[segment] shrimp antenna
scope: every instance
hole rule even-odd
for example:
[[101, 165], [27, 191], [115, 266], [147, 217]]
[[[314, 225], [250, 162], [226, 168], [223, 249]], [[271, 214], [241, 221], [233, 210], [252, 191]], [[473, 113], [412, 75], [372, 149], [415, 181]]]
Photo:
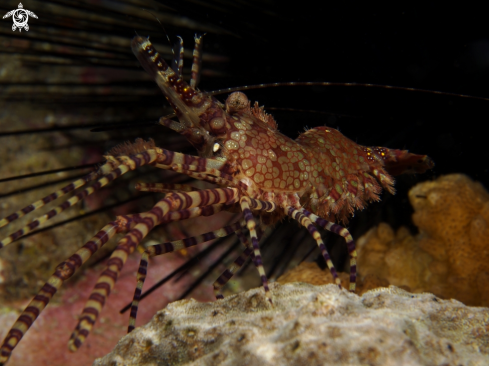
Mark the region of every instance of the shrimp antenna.
[[[163, 30], [170, 46], [172, 46], [171, 41], [167, 32], [163, 25], [157, 16], [153, 13], [147, 9], [145, 9], [143, 8], [142, 10], [147, 12], [153, 16], [158, 22]], [[172, 48], [172, 54], [174, 54], [173, 47]]]
[[389, 89], [424, 93], [458, 97], [488, 101], [489, 101], [489, 98], [480, 97], [463, 94], [454, 93], [422, 89], [407, 87], [403, 87], [387, 85], [364, 83], [360, 83], [352, 82], [348, 83], [338, 82], [279, 82], [275, 83], [269, 83], [227, 88], [206, 93], [212, 96], [234, 92], [255, 89], [262, 89], [272, 87], [301, 86], [320, 86], [363, 87], [385, 89]]

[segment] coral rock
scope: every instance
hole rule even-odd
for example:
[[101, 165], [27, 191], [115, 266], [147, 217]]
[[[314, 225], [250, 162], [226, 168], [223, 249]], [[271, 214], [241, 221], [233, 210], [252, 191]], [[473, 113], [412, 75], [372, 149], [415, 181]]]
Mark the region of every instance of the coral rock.
[[426, 280], [430, 275], [428, 266], [432, 260], [431, 256], [427, 253], [420, 249], [416, 238], [412, 236], [406, 228], [402, 227], [395, 233], [389, 225], [382, 222], [379, 226], [370, 230], [357, 241], [358, 255], [358, 266], [361, 276], [373, 276], [384, 279], [388, 283], [405, 289], [412, 292], [422, 292], [426, 291]]
[[480, 183], [474, 182], [465, 175], [455, 174], [442, 177], [433, 182], [429, 182], [418, 185], [410, 191], [409, 198], [415, 210], [413, 220], [420, 230], [420, 247], [433, 256], [434, 261], [432, 265], [447, 268], [447, 282], [444, 289], [449, 296], [456, 296], [465, 303], [472, 304], [480, 303], [480, 296], [489, 291], [489, 287], [478, 288], [477, 284], [482, 280], [482, 276], [489, 274], [489, 194]]
[[360, 297], [334, 285], [317, 286], [301, 283], [282, 285], [275, 283], [271, 285], [275, 306], [270, 306], [261, 287], [211, 303], [198, 303], [192, 299], [175, 302], [156, 314], [151, 322], [124, 337], [110, 354], [94, 362], [94, 366], [169, 365], [309, 365], [480, 365], [489, 364], [489, 344], [488, 339], [489, 309], [468, 307], [455, 300], [441, 300], [430, 294], [413, 295], [395, 287], [385, 288], [367, 292]]

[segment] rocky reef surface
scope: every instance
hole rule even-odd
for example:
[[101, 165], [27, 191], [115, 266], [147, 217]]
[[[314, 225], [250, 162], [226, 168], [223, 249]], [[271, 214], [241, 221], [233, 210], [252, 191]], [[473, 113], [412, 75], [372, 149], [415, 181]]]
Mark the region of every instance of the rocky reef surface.
[[274, 303], [272, 307], [265, 298], [263, 288], [258, 288], [211, 303], [200, 303], [194, 300], [177, 301], [157, 313], [149, 323], [124, 337], [110, 354], [95, 361], [93, 366], [172, 365], [414, 365], [487, 365], [489, 361], [489, 309], [466, 306], [455, 300], [442, 300], [431, 294], [412, 294], [393, 286], [369, 291], [360, 296], [341, 290], [335, 285], [315, 286], [303, 283], [280, 284], [274, 283], [271, 287]]

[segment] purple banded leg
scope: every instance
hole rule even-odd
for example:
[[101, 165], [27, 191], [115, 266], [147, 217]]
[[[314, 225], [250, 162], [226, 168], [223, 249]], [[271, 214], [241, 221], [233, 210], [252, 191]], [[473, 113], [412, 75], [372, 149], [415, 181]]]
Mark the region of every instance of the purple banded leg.
[[176, 192], [168, 194], [162, 199], [148, 212], [137, 215], [139, 221], [119, 242], [117, 247], [109, 259], [106, 268], [99, 279], [83, 311], [78, 324], [69, 341], [69, 349], [75, 351], [80, 347], [90, 332], [108, 297], [129, 254], [131, 254], [153, 227], [160, 224], [165, 221], [165, 216], [171, 211], [181, 211], [184, 219], [188, 209], [200, 207], [204, 210], [206, 206], [221, 204], [231, 204], [235, 202], [238, 195], [238, 190], [234, 188], [219, 188], [215, 189], [200, 190], [195, 192]]
[[111, 157], [112, 161], [117, 161], [121, 164], [103, 177], [99, 179], [91, 186], [86, 188], [69, 199], [60, 205], [51, 210], [43, 216], [37, 218], [21, 229], [13, 233], [1, 241], [0, 242], [0, 249], [10, 244], [19, 238], [31, 232], [53, 217], [76, 204], [92, 193], [129, 171], [137, 168], [143, 165], [149, 164], [156, 160], [157, 155], [155, 150], [147, 150], [145, 152], [129, 156], [123, 156]]
[[239, 182], [230, 175], [216, 171], [212, 173], [208, 174], [199, 173], [189, 170], [182, 169], [181, 171], [174, 169], [173, 170], [179, 173], [184, 174], [195, 179], [201, 180], [213, 183], [220, 185], [228, 185], [239, 186]]
[[228, 175], [233, 173], [232, 167], [225, 161], [209, 158], [204, 158], [175, 152], [159, 148], [157, 148], [158, 155], [155, 164], [156, 167], [167, 170], [172, 169], [176, 171], [185, 170], [218, 176], [222, 174], [226, 174]]
[[213, 284], [214, 292], [216, 299], [223, 299], [224, 297], [221, 292], [221, 289], [233, 276], [244, 264], [251, 255], [253, 255], [253, 248], [250, 246], [248, 246], [233, 263], [232, 265], [223, 272]]
[[121, 164], [119, 167], [104, 177], [100, 179], [93, 185], [86, 188], [60, 205], [54, 208], [44, 215], [33, 220], [27, 225], [0, 241], [0, 248], [7, 246], [19, 238], [31, 232], [43, 224], [50, 219], [79, 202], [99, 188], [104, 186], [129, 170], [128, 168]]
[[187, 131], [186, 130], [185, 126], [181, 123], [170, 119], [166, 117], [172, 117], [175, 115], [173, 114], [165, 117], [161, 117], [159, 120], [159, 124], [163, 126], [167, 127], [173, 130], [178, 133], [182, 134]]
[[353, 238], [347, 229], [337, 224], [333, 223], [315, 215], [308, 211], [304, 209], [300, 210], [303, 214], [311, 219], [311, 221], [329, 231], [341, 236], [345, 239], [350, 259], [350, 281], [349, 292], [355, 292], [356, 286], [356, 261], [357, 255]]
[[189, 238], [161, 244], [148, 247], [143, 254], [140, 263], [137, 275], [137, 286], [135, 291], [131, 308], [129, 324], [128, 329], [128, 333], [132, 331], [135, 327], [136, 320], [139, 303], [142, 291], [148, 270], [149, 262], [149, 258], [187, 248], [215, 239], [227, 236], [234, 233], [242, 228], [242, 223], [236, 223], [220, 229], [197, 236]]
[[[256, 231], [256, 224], [253, 218], [252, 213], [250, 209], [250, 205], [259, 204], [263, 201], [258, 201], [254, 200], [249, 197], [245, 196], [240, 199], [240, 205], [243, 212], [247, 227], [250, 233], [253, 248], [253, 252], [254, 256], [253, 261], [258, 271], [265, 291], [265, 295], [269, 302], [273, 305], [272, 299], [268, 284], [268, 280], [264, 269], [261, 255], [259, 245], [259, 243]], [[273, 205], [273, 209], [276, 207]]]
[[335, 268], [328, 253], [325, 245], [319, 233], [309, 217], [304, 214], [302, 209], [296, 209], [292, 207], [287, 207], [283, 209], [287, 215], [297, 221], [306, 228], [316, 241], [324, 259], [334, 279], [336, 284], [342, 289], [341, 282], [338, 276]]
[[275, 203], [266, 201], [258, 200], [251, 198], [249, 198], [249, 205], [251, 210], [263, 211], [267, 212], [271, 212], [275, 211], [277, 207]]
[[166, 193], [172, 191], [182, 191], [187, 192], [196, 191], [199, 189], [189, 185], [183, 184], [175, 184], [153, 183], [136, 183], [135, 189], [139, 191], [155, 192]]
[[33, 323], [65, 281], [71, 277], [92, 255], [113, 237], [117, 233], [127, 230], [128, 220], [110, 222], [89, 241], [69, 258], [58, 266], [55, 272], [49, 279], [23, 312], [22, 313], [7, 335], [0, 350], [0, 364], [7, 362], [12, 351]]
[[25, 215], [42, 207], [48, 203], [60, 197], [85, 185], [89, 182], [106, 175], [119, 166], [120, 162], [109, 161], [94, 172], [89, 173], [89, 174], [73, 182], [43, 198], [4, 218], [0, 222], [0, 228], [24, 216]]
[[73, 333], [69, 342], [69, 350], [76, 351], [85, 340], [102, 309], [110, 293], [113, 288], [123, 266], [126, 261], [129, 254], [131, 254], [140, 242], [161, 219], [157, 210], [152, 209], [149, 213], [144, 213], [139, 215], [141, 222], [137, 223], [120, 241], [108, 261], [107, 266], [97, 282], [95, 288], [86, 304], [74, 333]]
[[182, 77], [183, 66], [184, 60], [184, 50], [183, 39], [179, 36], [176, 37], [179, 38], [175, 41], [173, 49], [173, 59], [171, 65], [171, 67], [176, 74], [180, 77]]
[[[251, 256], [254, 261], [254, 257], [253, 248], [250, 244], [247, 237], [244, 233], [244, 229], [246, 228], [246, 221], [242, 225], [242, 230], [236, 231], [236, 234], [243, 245], [245, 249], [229, 268], [226, 269], [213, 284], [214, 292], [216, 299], [223, 299], [224, 297], [221, 292], [221, 288], [237, 273], [247, 260]], [[262, 227], [258, 227], [257, 235], [259, 242], [262, 238], [263, 232]]]
[[162, 169], [168, 170], [172, 170], [178, 173], [184, 174], [195, 179], [207, 181], [213, 183], [224, 185], [231, 185], [238, 186], [239, 182], [230, 175], [222, 172], [217, 169], [212, 168], [208, 168], [195, 165], [177, 164], [169, 165], [159, 164], [155, 164], [155, 167]]
[[[130, 316], [128, 328], [128, 333], [130, 333], [135, 327], [139, 303], [141, 296], [145, 280], [148, 272], [149, 260], [151, 254], [148, 249], [143, 252], [137, 274], [137, 283], [134, 294], [130, 312]], [[171, 244], [171, 243], [160, 244], [160, 245]]]
[[195, 35], [194, 40], [195, 40], [195, 44], [193, 52], [193, 62], [191, 70], [191, 76], [190, 85], [192, 88], [196, 88], [200, 80], [201, 71], [202, 49], [202, 39], [204, 35], [199, 36]]
[[245, 248], [245, 249], [229, 268], [224, 271], [213, 284], [214, 292], [216, 299], [223, 299], [224, 297], [220, 290], [232, 277], [244, 264], [248, 258], [253, 253], [253, 249], [249, 242], [247, 237], [244, 232], [246, 228], [246, 220], [240, 220], [241, 229], [236, 231], [238, 238]]

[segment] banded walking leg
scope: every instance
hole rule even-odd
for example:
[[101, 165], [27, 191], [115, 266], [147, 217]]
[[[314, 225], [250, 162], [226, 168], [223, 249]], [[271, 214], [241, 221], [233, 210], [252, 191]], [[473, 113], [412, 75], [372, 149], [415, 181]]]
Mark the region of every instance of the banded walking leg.
[[184, 58], [184, 52], [183, 39], [179, 36], [177, 36], [178, 39], [174, 42], [174, 46], [172, 50], [173, 54], [173, 59], [171, 65], [171, 67], [176, 74], [180, 77], [182, 77]]
[[92, 255], [106, 243], [117, 233], [127, 231], [128, 222], [126, 218], [122, 220], [117, 220], [108, 224], [101, 230], [89, 241], [69, 258], [65, 261], [58, 265], [55, 272], [44, 285], [39, 292], [29, 304], [12, 327], [4, 341], [0, 351], [0, 364], [7, 362], [12, 351], [55, 294], [66, 280], [70, 278]]
[[211, 168], [205, 168], [195, 165], [177, 164], [169, 165], [159, 164], [155, 164], [155, 167], [162, 169], [169, 170], [186, 175], [193, 178], [223, 185], [225, 184], [229, 185], [240, 186], [239, 181], [235, 179], [230, 175], [222, 172], [217, 169]]
[[306, 228], [316, 241], [323, 257], [336, 283], [341, 290], [341, 282], [338, 276], [335, 268], [328, 253], [325, 245], [322, 240], [321, 236], [312, 222], [307, 216], [302, 213], [302, 209], [296, 209], [292, 207], [287, 207], [283, 209], [287, 215], [297, 221]]
[[160, 219], [155, 211], [138, 215], [142, 220], [121, 239], [116, 248], [108, 260], [107, 267], [103, 272], [93, 290], [79, 320], [77, 327], [72, 335], [68, 346], [71, 351], [75, 351], [79, 348], [86, 338], [99, 315], [107, 298], [108, 297], [129, 254], [131, 254], [140, 242], [157, 223]]
[[233, 264], [222, 273], [213, 284], [214, 292], [216, 299], [223, 299], [224, 297], [221, 292], [221, 289], [232, 277], [244, 264], [251, 254], [253, 257], [253, 248], [248, 241], [246, 235], [244, 235], [243, 230], [246, 226], [246, 222], [241, 223], [241, 230], [237, 230], [236, 233], [241, 243], [245, 246], [245, 250], [234, 260]]
[[304, 209], [300, 210], [303, 214], [311, 219], [311, 221], [329, 231], [341, 236], [345, 239], [350, 259], [350, 281], [349, 292], [355, 292], [356, 286], [356, 261], [357, 255], [355, 247], [355, 243], [351, 235], [348, 230], [340, 225], [333, 223], [318, 216]]
[[191, 75], [190, 86], [195, 89], [197, 87], [200, 80], [201, 71], [202, 49], [202, 39], [205, 34], [199, 36], [195, 35], [194, 39], [195, 43], [193, 53], [193, 61], [191, 71]]
[[[253, 248], [250, 244], [248, 240], [247, 235], [243, 232], [246, 227], [247, 226], [243, 225], [241, 230], [236, 231], [236, 234], [245, 248], [245, 249], [229, 268], [226, 269], [213, 284], [214, 292], [216, 299], [223, 299], [224, 297], [221, 292], [222, 287], [239, 271], [246, 262], [250, 255], [253, 261], [254, 257]], [[260, 224], [258, 227], [257, 233], [258, 241], [265, 240], [269, 237], [270, 233], [263, 230], [263, 228]]]
[[165, 165], [155, 164], [155, 167], [163, 169], [173, 170], [177, 173], [183, 174], [189, 177], [194, 179], [201, 180], [220, 185], [231, 186], [243, 186], [243, 184], [236, 180], [230, 175], [218, 172], [219, 171], [213, 170], [213, 173], [218, 176], [215, 176], [194, 171], [190, 170], [181, 169], [177, 166], [170, 167]]
[[[43, 198], [0, 220], [0, 228], [5, 226], [10, 223], [20, 218], [29, 213], [42, 207], [48, 203], [60, 197], [85, 185], [89, 182], [94, 180], [103, 175], [107, 174], [114, 169], [113, 162], [105, 164], [99, 168], [96, 172], [92, 172], [85, 176], [73, 182]], [[117, 162], [117, 167], [119, 164]]]
[[186, 184], [176, 184], [154, 183], [136, 183], [135, 188], [136, 190], [141, 191], [154, 192], [167, 193], [173, 191], [182, 191], [187, 192], [194, 191], [198, 191], [199, 189]]
[[143, 254], [141, 260], [137, 275], [137, 283], [131, 307], [130, 317], [128, 329], [128, 333], [132, 331], [135, 327], [139, 302], [146, 277], [148, 272], [149, 262], [149, 258], [169, 253], [194, 246], [214, 239], [225, 237], [241, 229], [244, 223], [235, 223], [214, 231], [197, 236], [156, 245], [148, 247]]
[[[237, 273], [246, 262], [249, 257], [254, 259], [253, 246], [249, 243], [248, 238], [245, 232], [246, 226], [246, 222], [243, 223], [241, 230], [236, 231], [236, 234], [243, 245], [245, 249], [240, 255], [233, 263], [233, 264], [226, 269], [213, 284], [214, 292], [216, 299], [223, 299], [224, 297], [221, 292], [221, 288]], [[263, 229], [260, 224], [258, 227], [257, 233], [258, 241], [262, 239], [264, 234], [265, 238], [269, 236], [264, 233]]]
[[[201, 71], [202, 47], [202, 39], [205, 34], [197, 36], [194, 37], [195, 43], [193, 54], [193, 61], [191, 70], [191, 74], [190, 87], [196, 88], [199, 82]], [[172, 70], [179, 76], [177, 77], [183, 77], [184, 52], [184, 48], [183, 39], [179, 36], [177, 36], [178, 39], [174, 42], [173, 52], [174, 56], [171, 65]]]
[[175, 152], [159, 148], [156, 148], [158, 155], [154, 165], [159, 168], [169, 170], [173, 170], [177, 171], [183, 170], [217, 176], [224, 174], [229, 175], [233, 174], [234, 169], [228, 162], [210, 158], [203, 158], [199, 157]]
[[232, 177], [232, 176], [215, 170], [208, 174], [200, 173], [190, 170], [180, 169], [182, 170], [174, 169], [173, 170], [179, 173], [184, 174], [195, 179], [201, 180], [221, 185], [241, 186], [240, 182]]
[[[136, 154], [129, 156], [123, 156], [111, 157], [111, 161], [116, 161], [122, 163], [115, 168], [114, 168], [107, 174], [98, 180], [91, 186], [86, 188], [44, 215], [37, 218], [19, 230], [11, 234], [0, 242], [0, 249], [10, 244], [19, 238], [27, 234], [43, 224], [43, 223], [79, 202], [92, 193], [129, 171], [137, 168], [143, 165], [149, 164], [156, 160], [157, 153], [153, 148], [142, 153]], [[37, 202], [32, 206], [38, 204], [36, 208], [42, 207], [42, 205]], [[110, 168], [105, 168], [101, 170], [103, 171]], [[52, 194], [56, 195], [59, 191]], [[71, 185], [67, 185], [66, 187], [71, 187]], [[19, 213], [11, 215], [8, 217], [10, 217]], [[14, 221], [13, 219], [8, 222]]]
[[78, 324], [70, 339], [69, 344], [70, 350], [75, 351], [80, 347], [88, 335], [104, 305], [106, 300], [114, 286], [120, 272], [129, 254], [131, 254], [153, 227], [165, 221], [165, 216], [171, 211], [181, 211], [184, 219], [188, 208], [202, 207], [219, 204], [231, 204], [235, 202], [238, 195], [238, 190], [234, 188], [220, 188], [218, 189], [210, 189], [191, 192], [172, 193], [168, 194], [155, 205], [150, 211], [138, 215], [141, 221], [134, 226], [119, 242], [117, 247], [109, 259], [106, 268], [99, 279], [83, 311]]
[[259, 243], [256, 231], [256, 225], [251, 211], [250, 206], [257, 210], [263, 210], [261, 211], [271, 212], [275, 210], [276, 206], [274, 203], [256, 200], [244, 195], [240, 200], [240, 205], [243, 212], [247, 227], [250, 233], [253, 249], [254, 256], [253, 261], [258, 271], [265, 291], [265, 295], [269, 302], [273, 305], [272, 299], [268, 285], [268, 280], [264, 269], [259, 246]]

